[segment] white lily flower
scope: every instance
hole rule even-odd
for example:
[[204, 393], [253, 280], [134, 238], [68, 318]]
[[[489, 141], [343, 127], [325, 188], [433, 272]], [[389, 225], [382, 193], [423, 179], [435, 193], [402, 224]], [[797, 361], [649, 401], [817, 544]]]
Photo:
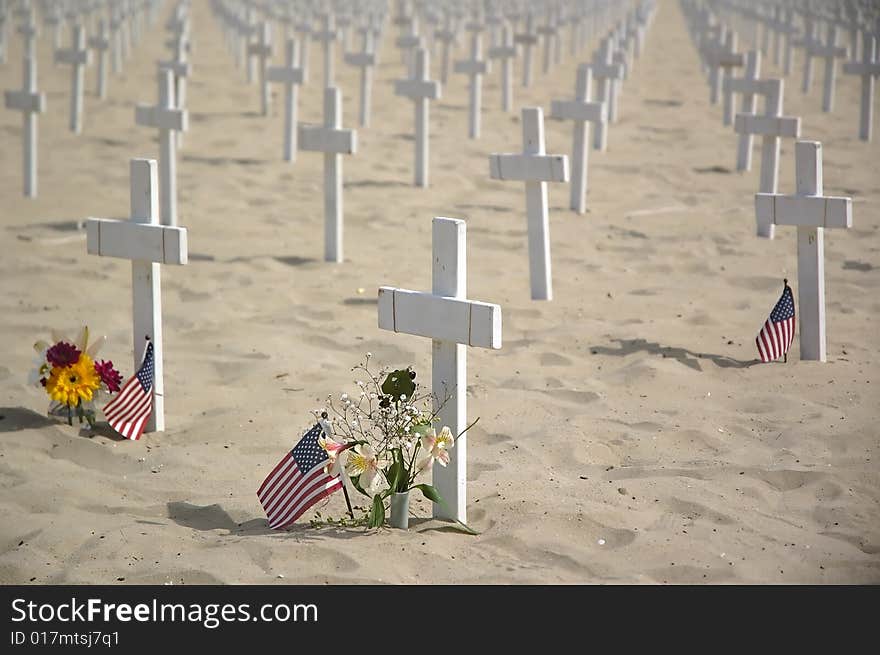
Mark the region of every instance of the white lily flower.
[[418, 467], [420, 471], [425, 469], [435, 461], [445, 467], [449, 462], [450, 458], [449, 451], [454, 445], [454, 438], [449, 428], [444, 426], [439, 435], [427, 434], [422, 436], [421, 440], [422, 446], [427, 452], [427, 455], [419, 462]]
[[351, 477], [359, 476], [359, 483], [365, 490], [370, 491], [378, 481], [380, 465], [374, 450], [369, 444], [357, 444], [349, 455], [346, 470]]

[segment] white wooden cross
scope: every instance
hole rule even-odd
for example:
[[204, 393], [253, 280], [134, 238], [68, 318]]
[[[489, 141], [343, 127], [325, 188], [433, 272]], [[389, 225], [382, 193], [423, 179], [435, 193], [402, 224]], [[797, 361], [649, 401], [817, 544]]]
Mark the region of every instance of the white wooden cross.
[[434, 411], [438, 412], [439, 427], [446, 426], [457, 437], [447, 466], [434, 465], [432, 483], [445, 503], [433, 505], [433, 516], [467, 522], [467, 433], [460, 434], [467, 426], [467, 379], [466, 346], [500, 349], [502, 345], [502, 317], [500, 305], [467, 300], [466, 278], [466, 225], [464, 221], [450, 218], [434, 217], [432, 227], [432, 294], [391, 287], [380, 287], [378, 294], [378, 325], [380, 329], [432, 338], [432, 392], [434, 399]]
[[258, 39], [256, 43], [252, 43], [248, 45], [248, 56], [259, 58], [259, 80], [261, 104], [261, 115], [268, 116], [270, 100], [269, 81], [267, 74], [268, 61], [272, 58], [271, 25], [268, 21], [264, 21], [261, 25], [258, 31]]
[[418, 19], [415, 15], [408, 17], [406, 24], [407, 26], [406, 33], [399, 36], [395, 42], [396, 47], [401, 50], [401, 60], [409, 72], [411, 70], [413, 61], [413, 52], [422, 46], [422, 39], [419, 34]]
[[440, 82], [429, 80], [430, 66], [429, 52], [424, 48], [419, 48], [415, 54], [415, 60], [411, 78], [395, 81], [395, 95], [411, 98], [414, 102], [415, 108], [415, 185], [421, 187], [427, 187], [429, 183], [429, 100], [439, 99], [441, 95], [441, 87]]
[[334, 70], [335, 42], [337, 39], [337, 32], [335, 28], [335, 21], [333, 13], [327, 12], [322, 15], [322, 30], [313, 34], [313, 38], [318, 41], [323, 43], [324, 65], [324, 84], [325, 88], [333, 86]]
[[862, 61], [845, 62], [843, 70], [845, 74], [859, 75], [861, 79], [861, 93], [860, 116], [859, 139], [871, 142], [872, 130], [873, 98], [875, 82], [874, 78], [880, 76], [880, 62], [876, 49], [876, 38], [866, 31], [862, 36]]
[[352, 154], [356, 153], [357, 137], [356, 130], [342, 129], [342, 99], [340, 90], [335, 87], [329, 87], [324, 90], [324, 126], [299, 126], [298, 137], [300, 150], [324, 152], [324, 195], [325, 217], [325, 261], [341, 263], [343, 259], [343, 206], [342, 183], [342, 154]]
[[447, 8], [444, 12], [444, 25], [443, 29], [435, 31], [434, 36], [435, 40], [439, 41], [443, 44], [441, 61], [441, 71], [440, 78], [441, 84], [446, 84], [448, 80], [449, 67], [452, 47], [457, 43], [457, 33], [453, 28], [453, 23], [452, 12]]
[[132, 260], [133, 335], [134, 371], [140, 367], [146, 337], [153, 343], [154, 373], [152, 392], [152, 415], [145, 428], [146, 432], [165, 430], [164, 411], [163, 346], [160, 264], [186, 265], [188, 261], [187, 230], [183, 228], [159, 225], [157, 194], [158, 190], [156, 161], [147, 159], [131, 159], [130, 164], [130, 198], [131, 216], [129, 221], [91, 218], [87, 221], [87, 250], [89, 254]]
[[302, 85], [308, 83], [309, 77], [309, 58], [310, 42], [314, 31], [310, 18], [307, 16], [296, 24], [295, 29], [298, 36], [299, 58], [299, 65], [302, 71]]
[[16, 32], [22, 36], [23, 40], [24, 57], [36, 58], [36, 43], [39, 32], [36, 23], [33, 8], [29, 8], [26, 13], [26, 20], [16, 27]]
[[91, 63], [91, 54], [86, 45], [86, 34], [83, 26], [78, 24], [73, 27], [71, 48], [55, 51], [55, 61], [72, 65], [71, 85], [70, 130], [79, 135], [82, 131], [83, 117], [83, 100], [84, 68]]
[[515, 34], [514, 39], [515, 43], [523, 45], [524, 50], [522, 87], [528, 87], [531, 85], [533, 76], [533, 62], [534, 58], [533, 47], [538, 43], [538, 36], [534, 26], [534, 16], [531, 11], [526, 14], [524, 32]]
[[782, 41], [784, 38], [785, 47], [782, 65], [783, 65], [783, 75], [788, 76], [792, 70], [792, 54], [794, 42], [794, 38], [798, 31], [794, 23], [794, 10], [791, 8], [784, 8], [780, 6], [777, 9], [777, 14], [773, 24], [776, 38], [774, 53], [774, 64], [778, 66], [780, 62], [780, 50]]
[[802, 84], [802, 93], [808, 93], [812, 85], [813, 69], [813, 51], [823, 45], [817, 34], [817, 27], [815, 21], [809, 16], [804, 18], [804, 34], [795, 40], [795, 44], [804, 48], [804, 72]]
[[[160, 73], [165, 70], [171, 70], [173, 77], [173, 87], [174, 107], [181, 110], [186, 109], [187, 85], [187, 80], [192, 74], [191, 62], [187, 61], [188, 39], [185, 32], [165, 44], [173, 46], [174, 56], [173, 60], [157, 62]], [[174, 134], [175, 145], [179, 149], [183, 147], [183, 132], [177, 130]]]
[[250, 41], [257, 31], [255, 23], [255, 8], [248, 3], [245, 8], [243, 18], [240, 23], [240, 29], [242, 48], [246, 71], [246, 80], [248, 84], [252, 84], [255, 77], [255, 71], [254, 58], [250, 51]]
[[592, 75], [589, 64], [583, 64], [578, 67], [574, 100], [564, 101], [552, 101], [550, 118], [574, 121], [573, 146], [571, 165], [571, 185], [570, 208], [581, 214], [586, 211], [586, 198], [588, 183], [587, 165], [588, 161], [589, 123], [602, 123], [607, 120], [605, 104], [601, 102], [590, 102]]
[[173, 133], [177, 131], [186, 131], [188, 127], [188, 113], [186, 109], [175, 108], [173, 98], [173, 76], [170, 70], [158, 71], [158, 102], [156, 106], [136, 105], [135, 110], [135, 124], [143, 126], [158, 128], [160, 153], [159, 168], [161, 179], [160, 189], [161, 205], [161, 221], [163, 225], [177, 226], [176, 159], [176, 151]]
[[107, 30], [107, 25], [105, 19], [101, 18], [98, 23], [98, 33], [88, 39], [88, 47], [98, 52], [97, 59], [97, 65], [96, 92], [99, 99], [105, 99], [107, 92], [107, 67], [108, 53], [110, 46], [110, 42]]
[[37, 91], [37, 62], [35, 58], [23, 57], [23, 81], [21, 90], [5, 91], [4, 95], [6, 108], [21, 111], [23, 115], [22, 147], [23, 151], [23, 176], [24, 196], [33, 198], [37, 196], [37, 159], [38, 155], [37, 140], [37, 114], [45, 112], [46, 106], [46, 95]]
[[513, 63], [517, 55], [517, 48], [514, 43], [512, 31], [509, 24], [505, 23], [502, 28], [501, 42], [489, 49], [488, 53], [489, 59], [499, 59], [503, 62], [500, 68], [501, 80], [502, 111], [506, 112], [512, 111], [513, 103]]
[[297, 149], [298, 86], [303, 83], [304, 72], [299, 63], [299, 54], [298, 43], [293, 39], [287, 39], [285, 66], [269, 67], [267, 71], [267, 77], [270, 82], [284, 84], [285, 94], [283, 160], [291, 162], [296, 161]]
[[551, 55], [551, 50], [554, 41], [558, 35], [558, 29], [554, 17], [554, 13], [550, 7], [546, 12], [546, 19], [544, 24], [537, 29], [538, 33], [543, 36], [543, 48], [542, 71], [545, 75], [550, 71]]
[[361, 52], [346, 52], [343, 57], [346, 64], [360, 68], [361, 72], [359, 118], [360, 127], [369, 127], [370, 119], [371, 96], [373, 72], [376, 62], [374, 35], [371, 29], [363, 30], [363, 44]]
[[[613, 62], [613, 48], [610, 37], [606, 37], [601, 41], [600, 46], [594, 55], [591, 65], [591, 72], [597, 83], [597, 101], [606, 104], [607, 117], [610, 121], [612, 109], [617, 107], [617, 101], [618, 83], [623, 80], [624, 73], [622, 64]], [[607, 147], [608, 120], [596, 124], [593, 146], [596, 150], [605, 151]]]
[[110, 19], [109, 23], [111, 44], [111, 66], [113, 74], [118, 74], [122, 72], [123, 50], [123, 28], [121, 14], [121, 8], [115, 5], [111, 5], [110, 10]]
[[[759, 80], [761, 65], [761, 51], [757, 49], [748, 52], [746, 56], [746, 70], [743, 78], [729, 78], [725, 80], [724, 88], [725, 96], [725, 118], [728, 112], [733, 112], [734, 94], [738, 93], [742, 94], [742, 114], [756, 115], [758, 97], [775, 94], [775, 80]], [[749, 131], [739, 133], [737, 152], [737, 170], [751, 170], [753, 138], [754, 134]]]
[[[723, 125], [732, 125], [735, 113], [735, 94], [742, 94], [742, 113], [755, 113], [757, 100], [756, 89], [760, 75], [761, 61], [761, 52], [756, 49], [745, 53], [745, 70], [743, 78], [737, 78], [730, 76], [726, 77], [723, 82]], [[751, 145], [752, 135], [740, 135], [740, 144], [747, 138], [749, 146]], [[741, 169], [738, 164], [738, 170], [748, 170], [748, 167]]]
[[722, 35], [718, 42], [709, 42], [705, 55], [710, 71], [709, 77], [710, 85], [710, 103], [714, 105], [718, 103], [721, 95], [723, 80], [731, 77], [731, 68], [744, 66], [745, 61], [742, 53], [737, 53], [737, 34], [731, 30], [722, 29]]
[[5, 64], [7, 60], [7, 31], [8, 17], [5, 6], [0, 6], [0, 65]]
[[[734, 131], [740, 134], [749, 133], [763, 136], [762, 147], [762, 155], [759, 193], [776, 193], [778, 188], [778, 176], [780, 141], [781, 137], [799, 138], [801, 125], [799, 117], [787, 117], [782, 115], [784, 88], [783, 80], [779, 79], [761, 80], [762, 90], [765, 100], [765, 115], [746, 114], [740, 113], [735, 116]], [[774, 237], [774, 227], [772, 223], [762, 223], [759, 216], [757, 228], [758, 236], [770, 238]]]
[[824, 258], [824, 228], [850, 228], [852, 224], [852, 202], [850, 198], [823, 196], [822, 144], [818, 142], [800, 141], [796, 143], [796, 195], [756, 194], [755, 199], [756, 214], [759, 222], [797, 226], [798, 274], [798, 321], [800, 325], [800, 359], [826, 361]]
[[[51, 28], [53, 40], [53, 51], [62, 48], [62, 32], [63, 22], [62, 13], [58, 5], [50, 5], [44, 13], [43, 24], [47, 27]], [[3, 17], [0, 17], [1, 22]]]
[[820, 45], [812, 45], [811, 52], [815, 57], [825, 58], [825, 68], [823, 92], [823, 103], [822, 108], [823, 112], [831, 112], [833, 109], [836, 74], [836, 59], [848, 56], [848, 52], [847, 47], [837, 46], [837, 26], [832, 24], [828, 26], [827, 35], [827, 43]]
[[481, 97], [482, 93], [482, 77], [486, 70], [486, 63], [481, 57], [481, 37], [478, 31], [474, 31], [471, 38], [471, 50], [470, 59], [456, 61], [454, 65], [454, 72], [466, 74], [470, 77], [469, 90], [469, 137], [473, 139], [479, 138], [480, 132]]
[[568, 158], [564, 155], [546, 155], [545, 148], [543, 112], [540, 107], [522, 109], [523, 154], [492, 154], [489, 158], [491, 179], [525, 181], [531, 296], [532, 300], [552, 300], [552, 285], [548, 209], [547, 182], [567, 182], [569, 178]]

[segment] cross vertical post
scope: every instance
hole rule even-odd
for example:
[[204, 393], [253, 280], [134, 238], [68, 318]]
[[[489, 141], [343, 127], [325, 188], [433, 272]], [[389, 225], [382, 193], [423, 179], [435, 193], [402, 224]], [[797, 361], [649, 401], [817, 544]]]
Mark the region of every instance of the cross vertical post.
[[285, 91], [284, 132], [283, 159], [290, 162], [295, 161], [297, 150], [298, 86], [303, 82], [304, 76], [303, 70], [299, 65], [299, 53], [298, 42], [290, 37], [286, 42], [286, 51], [285, 66], [279, 67], [270, 67], [267, 71], [267, 77], [270, 82], [284, 83]]

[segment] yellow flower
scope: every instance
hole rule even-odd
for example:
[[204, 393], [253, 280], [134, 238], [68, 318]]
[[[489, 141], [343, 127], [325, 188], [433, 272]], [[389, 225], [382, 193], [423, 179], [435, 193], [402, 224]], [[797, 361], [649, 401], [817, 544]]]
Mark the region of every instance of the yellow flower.
[[90, 356], [82, 352], [77, 362], [70, 367], [53, 367], [46, 384], [46, 390], [52, 399], [72, 407], [76, 406], [82, 401], [91, 401], [95, 391], [99, 389], [101, 381]]

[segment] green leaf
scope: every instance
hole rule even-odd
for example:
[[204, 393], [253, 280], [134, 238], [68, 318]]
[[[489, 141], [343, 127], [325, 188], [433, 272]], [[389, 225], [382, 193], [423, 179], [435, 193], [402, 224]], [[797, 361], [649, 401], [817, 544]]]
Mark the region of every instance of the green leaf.
[[415, 489], [419, 489], [425, 497], [435, 503], [442, 504], [444, 503], [443, 499], [432, 485], [422, 483], [411, 488]]
[[381, 386], [382, 392], [391, 397], [392, 402], [398, 402], [404, 394], [409, 400], [413, 397], [415, 390], [415, 383], [412, 377], [410, 369], [401, 369], [390, 372]]
[[355, 477], [349, 477], [349, 480], [358, 492], [359, 491], [362, 495], [369, 497], [371, 495], [363, 489], [359, 482], [359, 476]]
[[388, 469], [386, 473], [386, 478], [390, 489], [397, 492], [403, 472], [401, 464], [395, 456], [395, 461]]
[[[448, 509], [448, 507], [445, 502], [434, 487], [428, 484], [419, 484], [412, 487], [414, 489], [419, 489], [427, 499]], [[478, 532], [466, 524], [456, 519], [452, 519], [458, 528], [467, 533], [473, 535], [478, 535]]]
[[368, 521], [368, 527], [375, 528], [381, 527], [385, 521], [385, 512], [384, 503], [381, 495], [377, 494], [373, 498], [372, 506]]
[[466, 524], [458, 520], [454, 520], [455, 523], [462, 531], [475, 536], [481, 534]]

